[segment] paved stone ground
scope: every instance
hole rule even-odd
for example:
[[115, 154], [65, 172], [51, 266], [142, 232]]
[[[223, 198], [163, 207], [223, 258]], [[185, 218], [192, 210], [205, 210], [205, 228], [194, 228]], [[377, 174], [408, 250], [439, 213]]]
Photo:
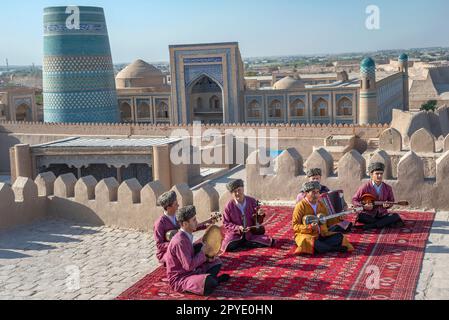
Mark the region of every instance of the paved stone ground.
[[96, 299], [113, 299], [159, 265], [154, 254], [155, 250], [152, 235], [131, 231], [113, 229], [105, 227], [94, 227], [61, 220], [43, 221], [28, 227], [22, 227], [0, 233], [0, 299], [79, 299], [83, 300]]
[[437, 212], [437, 214], [431, 232], [427, 246], [422, 269], [417, 289], [416, 300], [449, 300], [449, 216], [449, 212]]
[[[159, 266], [155, 253], [155, 245], [152, 234], [143, 233], [134, 231], [84, 225], [66, 220], [45, 220], [31, 226], [17, 228], [0, 233], [0, 300], [35, 300], [39, 299], [62, 300], [108, 300], [113, 299]], [[197, 232], [195, 236], [195, 241], [202, 236], [203, 232]]]

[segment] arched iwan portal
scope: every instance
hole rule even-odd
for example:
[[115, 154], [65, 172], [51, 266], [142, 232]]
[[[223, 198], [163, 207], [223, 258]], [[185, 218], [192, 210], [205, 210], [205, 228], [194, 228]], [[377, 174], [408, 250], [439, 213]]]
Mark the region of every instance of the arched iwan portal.
[[133, 121], [132, 114], [132, 109], [130, 104], [126, 102], [123, 102], [120, 106], [121, 121], [124, 122], [131, 122]]
[[189, 109], [192, 121], [200, 121], [205, 124], [216, 123], [224, 123], [223, 94], [222, 90], [216, 81], [205, 75], [203, 75], [190, 86], [188, 101], [189, 101]]
[[31, 108], [26, 104], [20, 104], [16, 109], [16, 121], [32, 121], [32, 115]]

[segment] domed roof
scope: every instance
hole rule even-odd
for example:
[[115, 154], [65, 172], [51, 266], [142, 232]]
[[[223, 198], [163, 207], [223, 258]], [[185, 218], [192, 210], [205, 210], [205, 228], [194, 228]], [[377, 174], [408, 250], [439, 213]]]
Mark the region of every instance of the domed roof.
[[305, 87], [304, 83], [300, 78], [299, 76], [291, 77], [293, 76], [288, 76], [276, 82], [272, 87], [276, 90], [287, 90], [300, 89], [304, 89]]
[[373, 59], [370, 57], [366, 57], [368, 58], [364, 58], [361, 63], [361, 67], [369, 68], [373, 68], [375, 67], [375, 63]]
[[370, 57], [366, 57], [368, 58], [363, 59], [360, 66], [360, 72], [362, 76], [366, 76], [371, 77], [375, 79], [376, 75], [375, 76], [376, 70], [376, 66], [374, 60]]
[[121, 71], [117, 74], [116, 79], [139, 79], [153, 77], [160, 77], [164, 74], [158, 69], [152, 65], [142, 60], [138, 59], [126, 67]]
[[404, 53], [403, 53], [399, 56], [398, 60], [399, 58], [399, 61], [408, 61], [408, 55]]

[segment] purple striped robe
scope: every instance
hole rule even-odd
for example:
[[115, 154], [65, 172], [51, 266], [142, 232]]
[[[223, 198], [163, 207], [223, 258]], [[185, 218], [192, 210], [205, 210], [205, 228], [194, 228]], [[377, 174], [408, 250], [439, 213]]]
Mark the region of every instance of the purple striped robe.
[[[224, 239], [222, 245], [222, 251], [225, 252], [230, 243], [241, 240], [243, 238], [243, 234], [240, 234], [239, 227], [243, 225], [243, 219], [242, 214], [236, 203], [234, 199], [229, 201], [224, 210], [223, 219], [223, 223], [225, 230], [225, 234]], [[254, 198], [246, 196], [246, 200], [245, 215], [247, 223], [247, 227], [253, 226], [255, 225], [252, 220], [253, 215], [257, 206], [256, 200]], [[272, 242], [272, 238], [266, 235], [262, 235], [258, 236], [254, 235], [250, 232], [245, 234], [248, 241], [259, 243], [266, 246], [270, 246]]]
[[169, 243], [166, 239], [166, 233], [171, 230], [179, 230], [180, 227], [179, 224], [173, 225], [173, 223], [164, 213], [155, 223], [153, 228], [154, 234], [154, 238], [156, 243], [157, 251], [156, 256], [161, 264], [165, 264], [164, 260], [164, 256], [167, 250]]
[[204, 295], [205, 283], [207, 276], [208, 276], [207, 271], [213, 267], [223, 263], [218, 259], [217, 259], [209, 263], [203, 251], [201, 251], [195, 255], [193, 244], [187, 235], [183, 231], [179, 231], [170, 242], [165, 257], [167, 271], [167, 275], [169, 282], [171, 288], [178, 292], [188, 292], [199, 295]]

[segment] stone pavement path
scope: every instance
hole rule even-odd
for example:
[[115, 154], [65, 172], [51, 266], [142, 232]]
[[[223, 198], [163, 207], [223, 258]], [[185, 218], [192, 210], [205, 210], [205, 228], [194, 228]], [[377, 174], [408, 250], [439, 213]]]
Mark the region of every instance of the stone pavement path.
[[158, 266], [152, 235], [133, 231], [120, 230], [104, 227], [94, 227], [61, 220], [41, 221], [31, 226], [17, 228], [9, 231], [0, 231], [0, 300], [13, 299], [112, 299], [131, 286]]
[[423, 265], [417, 289], [416, 300], [449, 300], [449, 212], [437, 212], [426, 249]]

